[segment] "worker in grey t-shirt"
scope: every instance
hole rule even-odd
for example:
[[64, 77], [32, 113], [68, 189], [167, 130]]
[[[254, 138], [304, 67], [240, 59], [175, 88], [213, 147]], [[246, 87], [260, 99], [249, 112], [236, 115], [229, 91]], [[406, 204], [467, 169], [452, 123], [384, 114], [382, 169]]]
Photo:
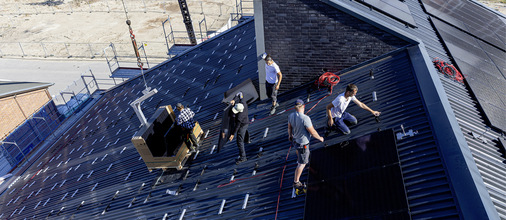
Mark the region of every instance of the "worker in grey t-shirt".
[[303, 101], [300, 99], [298, 99], [295, 104], [295, 108], [296, 112], [292, 113], [288, 116], [288, 130], [289, 140], [293, 142], [294, 146], [296, 147], [296, 151], [298, 160], [297, 161], [298, 165], [295, 171], [294, 184], [294, 188], [301, 188], [303, 185], [299, 179], [306, 164], [309, 163], [309, 144], [311, 135], [323, 143], [324, 139], [316, 131], [313, 126], [310, 117], [304, 114], [304, 110], [305, 106]]

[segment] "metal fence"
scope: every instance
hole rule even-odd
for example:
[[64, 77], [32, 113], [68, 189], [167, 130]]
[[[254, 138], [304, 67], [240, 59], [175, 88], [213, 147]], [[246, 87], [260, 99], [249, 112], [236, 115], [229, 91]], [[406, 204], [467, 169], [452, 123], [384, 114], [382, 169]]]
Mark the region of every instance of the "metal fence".
[[[55, 42], [0, 42], [0, 57], [37, 57], [46, 58], [50, 57], [57, 58], [84, 58], [89, 59], [104, 58], [103, 48], [109, 47], [110, 43], [77, 43]], [[163, 59], [167, 58], [166, 49], [167, 47], [165, 42], [141, 42], [145, 49], [147, 54], [149, 54], [151, 58]], [[127, 60], [136, 58], [134, 53], [132, 51], [132, 47], [131, 43], [116, 43], [115, 45], [118, 53], [118, 57], [123, 58]]]
[[53, 96], [53, 98], [36, 112], [30, 116], [7, 135], [0, 143], [0, 155], [6, 159], [11, 167], [14, 167], [24, 160], [31, 151], [47, 138], [71, 115], [81, 110], [86, 103], [90, 101], [91, 96], [98, 90], [105, 90], [119, 83], [123, 79], [102, 79], [96, 78], [91, 69], [90, 69], [57, 95]]
[[253, 16], [254, 14], [254, 1], [252, 0], [236, 0], [235, 5], [235, 11], [231, 16], [233, 21], [238, 21], [242, 18], [246, 16]]
[[14, 130], [2, 141], [0, 141], [0, 150], [12, 168], [14, 167], [26, 158], [29, 153], [39, 144], [49, 136], [63, 121], [65, 117], [59, 114], [54, 103], [50, 101], [37, 112], [32, 115]]
[[[69, 14], [82, 12], [89, 13], [103, 12], [110, 13], [124, 13], [126, 8], [127, 12], [160, 13], [165, 14], [170, 7], [177, 6], [177, 1], [163, 0], [124, 0], [123, 2], [120, 0], [102, 0], [98, 1], [94, 0], [76, 0], [68, 2], [61, 0], [57, 0], [53, 1], [42, 1], [30, 3], [10, 2], [2, 2], [3, 7], [0, 7], [0, 15], [19, 15], [42, 14], [57, 14], [55, 13]], [[198, 8], [196, 12], [204, 13], [204, 6], [203, 1], [192, 1], [188, 3], [194, 8]], [[228, 6], [221, 1], [217, 1], [215, 2], [219, 7], [219, 11], [220, 15], [225, 14], [232, 4]], [[234, 0], [229, 0], [230, 4]]]
[[[113, 12], [124, 13], [125, 8], [127, 12], [140, 12], [161, 13], [166, 14], [169, 7], [177, 6], [177, 1], [141, 0], [125, 0], [123, 5], [121, 0], [75, 0], [71, 2], [65, 2], [61, 0], [49, 1], [24, 4], [18, 2], [4, 3], [5, 7], [0, 7], [0, 15], [9, 17], [11, 23], [13, 23], [11, 16], [25, 15], [29, 14], [58, 13], [93, 12], [108, 13]], [[0, 57], [15, 57], [66, 58], [78, 58], [87, 59], [104, 58], [103, 49], [110, 45], [110, 43], [68, 42], [0, 42]], [[169, 37], [163, 22], [161, 26], [164, 32], [165, 38], [165, 42], [150, 41], [140, 42], [144, 47], [146, 54], [152, 59], [167, 59], [171, 47], [175, 44], [187, 44], [189, 40], [186, 30], [174, 30], [170, 24]], [[219, 6], [219, 16], [226, 15], [230, 17], [226, 25], [228, 30], [231, 26], [231, 22], [236, 22], [244, 16], [253, 16], [253, 0], [229, 0], [229, 5], [225, 5], [223, 1], [211, 2]], [[200, 15], [197, 15], [195, 24], [198, 28], [195, 35], [199, 43], [223, 31], [223, 27], [211, 33], [208, 29], [206, 15], [204, 11], [205, 4], [201, 1], [189, 2], [195, 8], [200, 6]], [[132, 52], [131, 43], [114, 43], [117, 51], [117, 57], [125, 61], [130, 62], [136, 58]], [[14, 8], [18, 9], [14, 11], [7, 11], [6, 8]]]
[[89, 70], [82, 74], [80, 78], [74, 81], [65, 89], [58, 94], [53, 96], [53, 100], [59, 108], [60, 113], [64, 114], [68, 116], [69, 115], [92, 95], [95, 91], [100, 90], [105, 90], [114, 86], [123, 81], [123, 79], [101, 78], [96, 78], [91, 69], [87, 69]]

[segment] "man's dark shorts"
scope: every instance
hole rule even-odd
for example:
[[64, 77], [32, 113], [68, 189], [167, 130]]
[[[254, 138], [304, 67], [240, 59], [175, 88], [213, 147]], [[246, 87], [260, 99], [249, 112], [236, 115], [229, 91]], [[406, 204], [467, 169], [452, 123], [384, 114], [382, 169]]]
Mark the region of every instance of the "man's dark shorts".
[[302, 164], [308, 164], [309, 162], [309, 157], [310, 153], [309, 149], [309, 145], [301, 146], [295, 142], [296, 146], [300, 146], [296, 149], [297, 151], [297, 163]]
[[274, 103], [275, 101], [276, 103], [277, 99], [278, 90], [275, 89], [276, 85], [277, 84], [273, 84], [266, 82], [266, 88], [267, 96], [271, 98]]

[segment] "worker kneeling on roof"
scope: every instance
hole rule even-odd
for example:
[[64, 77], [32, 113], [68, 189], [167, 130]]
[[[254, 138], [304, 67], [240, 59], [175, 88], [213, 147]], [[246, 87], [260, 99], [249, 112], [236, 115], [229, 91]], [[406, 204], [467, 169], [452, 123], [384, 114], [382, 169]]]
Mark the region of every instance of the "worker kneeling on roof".
[[325, 136], [328, 136], [332, 130], [336, 130], [339, 129], [342, 133], [346, 135], [352, 133], [348, 127], [344, 122], [347, 122], [353, 125], [357, 124], [357, 119], [352, 115], [345, 111], [347, 107], [351, 101], [355, 102], [358, 106], [370, 112], [375, 116], [378, 116], [382, 113], [371, 109], [366, 105], [358, 100], [355, 96], [357, 94], [358, 88], [355, 84], [349, 84], [346, 88], [345, 92], [338, 95], [331, 103], [327, 105], [326, 109], [326, 113], [328, 118], [328, 125], [326, 133], [325, 131]]

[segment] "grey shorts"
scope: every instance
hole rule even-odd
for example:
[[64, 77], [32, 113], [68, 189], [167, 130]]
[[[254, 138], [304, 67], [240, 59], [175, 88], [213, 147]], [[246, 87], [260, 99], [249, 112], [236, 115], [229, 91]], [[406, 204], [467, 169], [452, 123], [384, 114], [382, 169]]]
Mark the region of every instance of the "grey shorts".
[[309, 156], [310, 154], [309, 145], [307, 145], [301, 146], [295, 143], [295, 144], [299, 146], [296, 150], [297, 154], [297, 163], [300, 164], [308, 164], [309, 162]]

